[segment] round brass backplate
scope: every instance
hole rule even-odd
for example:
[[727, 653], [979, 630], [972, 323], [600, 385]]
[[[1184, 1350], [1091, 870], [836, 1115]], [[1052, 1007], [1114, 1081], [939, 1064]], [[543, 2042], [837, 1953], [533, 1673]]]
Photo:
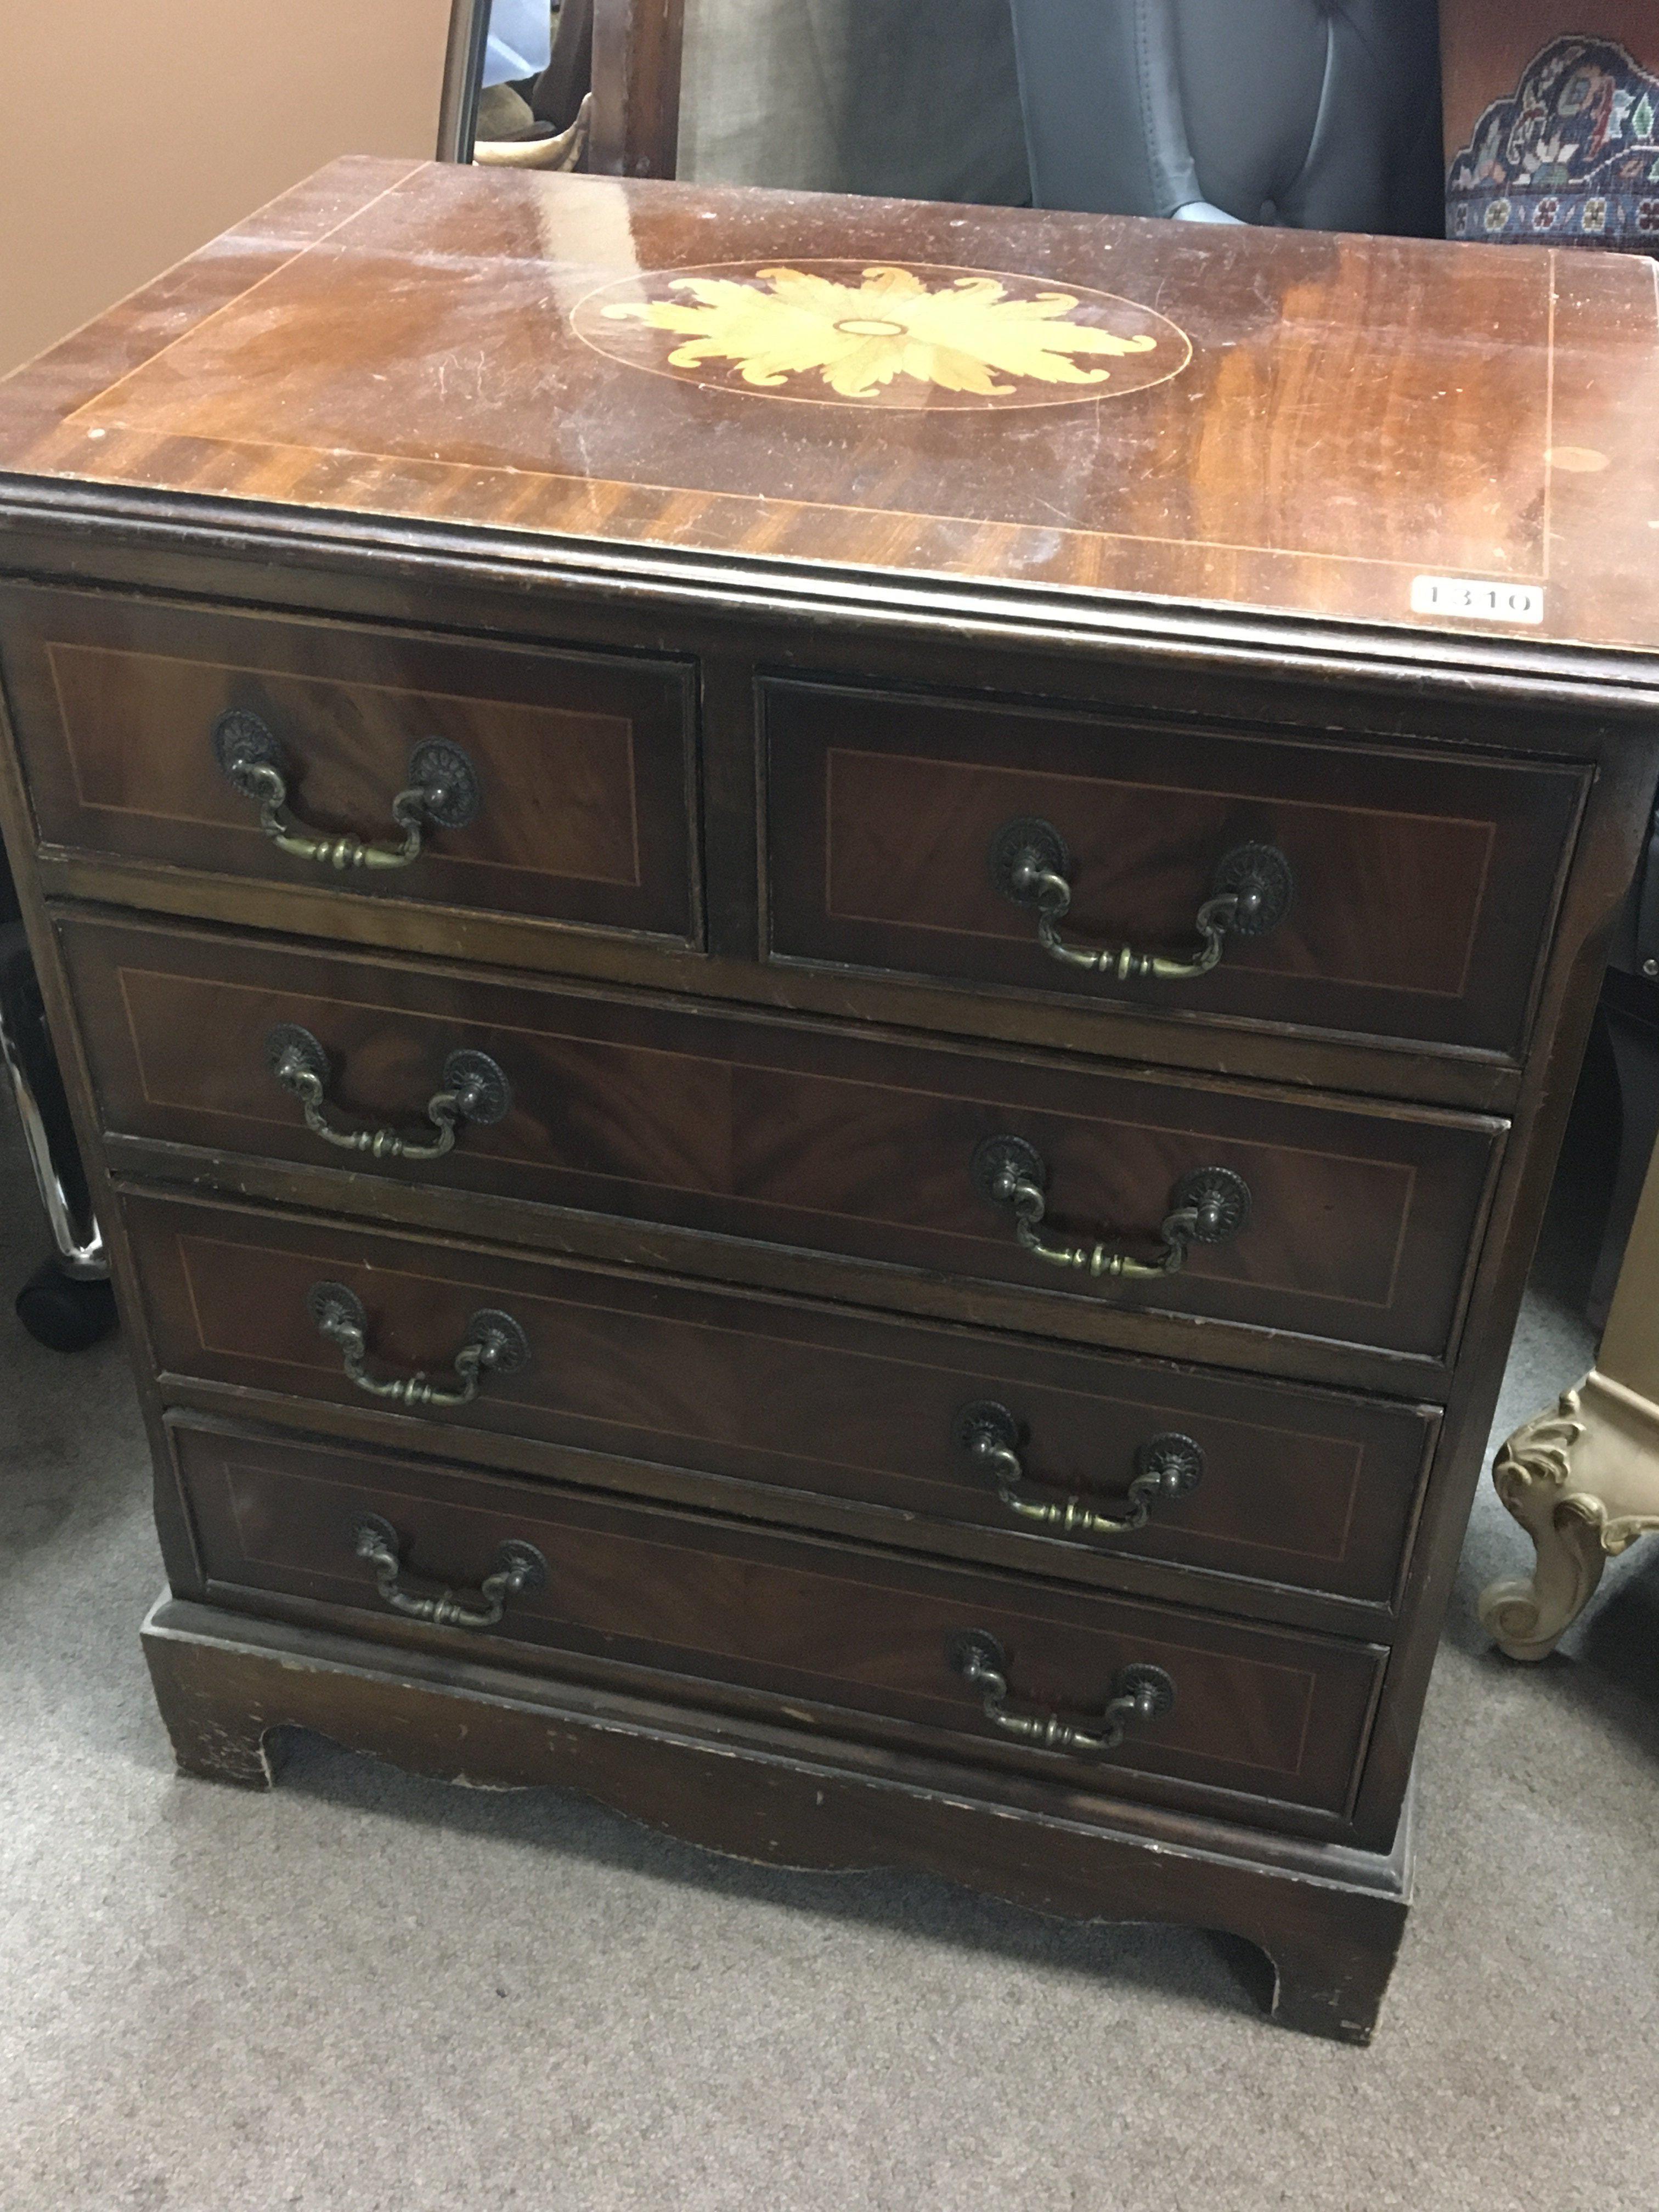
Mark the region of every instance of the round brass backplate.
[[1252, 842], [1234, 848], [1221, 859], [1213, 880], [1212, 896], [1236, 895], [1237, 904], [1228, 926], [1231, 933], [1249, 937], [1261, 936], [1276, 927], [1290, 909], [1294, 893], [1294, 878], [1285, 854], [1272, 846]]
[[466, 1340], [482, 1347], [484, 1365], [495, 1375], [512, 1374], [529, 1365], [532, 1350], [523, 1328], [511, 1316], [499, 1310], [487, 1309], [476, 1311], [467, 1324]]
[[537, 1547], [522, 1540], [508, 1540], [501, 1544], [496, 1555], [496, 1571], [511, 1576], [516, 1590], [539, 1589], [546, 1586], [550, 1576], [545, 1558]]
[[976, 1456], [982, 1445], [1006, 1451], [1016, 1451], [1022, 1439], [1019, 1421], [1008, 1408], [994, 1401], [977, 1401], [961, 1409], [954, 1423], [954, 1439], [958, 1449], [970, 1457]]
[[1138, 1476], [1153, 1476], [1166, 1497], [1186, 1496], [1197, 1487], [1204, 1474], [1205, 1455], [1195, 1439], [1182, 1432], [1164, 1431], [1146, 1440], [1136, 1450], [1135, 1463]]
[[315, 1283], [307, 1293], [306, 1304], [309, 1316], [320, 1331], [343, 1326], [362, 1333], [367, 1328], [367, 1315], [361, 1299], [347, 1286], [332, 1281]]
[[482, 792], [478, 776], [468, 756], [458, 746], [443, 739], [430, 739], [417, 744], [411, 755], [408, 771], [410, 787], [422, 790], [424, 811], [433, 824], [455, 831], [468, 827], [477, 817], [482, 808]]
[[280, 1078], [290, 1077], [294, 1073], [307, 1073], [325, 1083], [331, 1070], [327, 1054], [316, 1036], [300, 1024], [283, 1024], [274, 1026], [265, 1039], [265, 1055], [269, 1067]]
[[1142, 1703], [1146, 1718], [1162, 1717], [1175, 1707], [1176, 1693], [1173, 1680], [1163, 1668], [1146, 1662], [1135, 1662], [1122, 1668], [1113, 1683], [1114, 1696], [1135, 1698]]
[[353, 1550], [362, 1558], [371, 1557], [374, 1551], [383, 1549], [397, 1558], [400, 1550], [400, 1540], [393, 1526], [381, 1516], [364, 1513], [356, 1519], [351, 1530]]
[[442, 1080], [444, 1090], [462, 1098], [465, 1118], [470, 1123], [483, 1126], [499, 1122], [510, 1109], [512, 1093], [507, 1079], [501, 1067], [489, 1054], [470, 1048], [460, 1048], [450, 1053], [442, 1067]]
[[1006, 1654], [997, 1639], [988, 1632], [976, 1629], [957, 1632], [947, 1640], [946, 1660], [955, 1672], [972, 1677], [985, 1671], [1006, 1676]]
[[1043, 873], [1068, 878], [1072, 860], [1065, 842], [1053, 825], [1039, 818], [1024, 817], [1010, 822], [996, 833], [988, 852], [991, 882], [1002, 896], [1020, 905], [1033, 906], [1039, 902], [1041, 893], [1036, 881], [1020, 878]]
[[258, 715], [244, 708], [232, 708], [221, 714], [213, 726], [211, 739], [215, 757], [222, 774], [246, 796], [263, 796], [247, 780], [247, 769], [262, 767], [281, 769], [281, 749], [269, 726]]
[[1024, 1182], [1041, 1190], [1046, 1187], [1046, 1168], [1039, 1152], [1026, 1140], [1013, 1135], [1001, 1135], [983, 1139], [975, 1149], [969, 1167], [974, 1185], [982, 1197], [1000, 1205], [1007, 1202], [1001, 1186], [1010, 1178]]
[[1172, 1194], [1172, 1211], [1192, 1210], [1197, 1218], [1190, 1234], [1194, 1242], [1210, 1245], [1228, 1242], [1245, 1227], [1250, 1216], [1251, 1197], [1248, 1185], [1237, 1173], [1223, 1167], [1206, 1167], [1190, 1172], [1181, 1179]]

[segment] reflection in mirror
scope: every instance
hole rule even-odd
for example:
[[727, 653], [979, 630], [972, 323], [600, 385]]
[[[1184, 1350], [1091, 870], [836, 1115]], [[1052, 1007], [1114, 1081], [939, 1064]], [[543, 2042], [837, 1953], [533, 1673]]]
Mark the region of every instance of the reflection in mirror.
[[454, 0], [440, 133], [439, 158], [493, 166], [568, 171], [580, 166], [586, 151], [591, 101], [593, 0]]

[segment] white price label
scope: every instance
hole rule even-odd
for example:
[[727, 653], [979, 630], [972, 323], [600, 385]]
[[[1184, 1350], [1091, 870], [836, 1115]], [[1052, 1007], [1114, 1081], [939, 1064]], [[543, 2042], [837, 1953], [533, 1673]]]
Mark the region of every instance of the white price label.
[[1537, 624], [1543, 621], [1544, 592], [1538, 586], [1420, 574], [1412, 580], [1410, 607], [1414, 613], [1495, 622]]

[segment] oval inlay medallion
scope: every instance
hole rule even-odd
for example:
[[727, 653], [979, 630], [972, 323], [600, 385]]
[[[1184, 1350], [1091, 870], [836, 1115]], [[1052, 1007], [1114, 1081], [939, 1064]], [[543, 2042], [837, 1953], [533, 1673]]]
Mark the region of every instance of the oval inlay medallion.
[[739, 264], [641, 272], [587, 295], [571, 315], [575, 334], [604, 355], [623, 364], [729, 392], [823, 403], [916, 410], [1034, 407], [1116, 397], [1166, 381], [1185, 368], [1193, 350], [1183, 331], [1157, 312], [1110, 294], [1008, 273], [842, 261]]

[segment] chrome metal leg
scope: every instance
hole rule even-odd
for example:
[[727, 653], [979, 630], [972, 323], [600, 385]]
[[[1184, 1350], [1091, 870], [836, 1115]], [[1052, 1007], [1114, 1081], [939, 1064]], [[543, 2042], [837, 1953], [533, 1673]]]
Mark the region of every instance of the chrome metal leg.
[[10, 1079], [25, 1142], [62, 1273], [76, 1280], [106, 1280], [110, 1270], [100, 1226], [88, 1207], [76, 1207], [65, 1186], [65, 1170], [54, 1153], [53, 1137], [42, 1103], [43, 1070], [57, 1079], [42, 1016], [36, 1018], [32, 968], [24, 971], [27, 949], [20, 924], [0, 927], [0, 1053]]

